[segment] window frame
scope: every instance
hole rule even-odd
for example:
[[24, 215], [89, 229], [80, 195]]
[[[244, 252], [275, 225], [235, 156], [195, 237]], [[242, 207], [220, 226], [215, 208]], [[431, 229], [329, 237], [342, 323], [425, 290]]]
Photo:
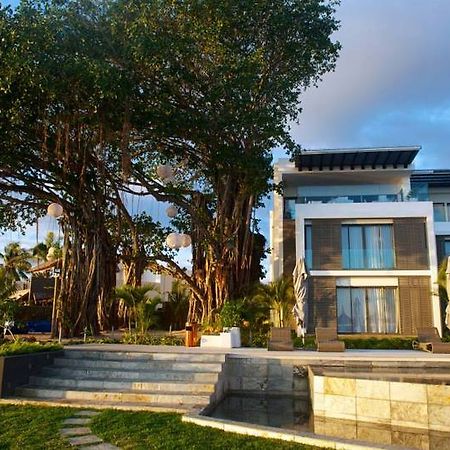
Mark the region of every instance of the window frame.
[[[343, 223], [341, 226], [341, 245], [342, 267], [345, 270], [394, 270], [396, 267], [396, 257], [395, 246], [394, 229], [393, 224], [389, 223]], [[381, 227], [389, 227], [391, 240], [390, 245], [390, 249], [392, 253], [392, 265], [389, 265], [381, 267], [369, 267], [369, 261], [368, 254], [371, 249], [367, 244], [368, 240], [367, 235], [367, 227], [379, 227], [378, 235], [380, 236]], [[361, 249], [363, 262], [362, 267], [353, 267], [351, 263], [351, 239], [350, 232], [351, 228], [361, 228], [362, 246], [364, 247]], [[345, 263], [347, 260], [349, 263], [347, 268]], [[344, 246], [344, 242], [348, 243], [347, 247]], [[345, 233], [345, 229], [349, 230]]]
[[[401, 333], [400, 324], [400, 313], [399, 290], [398, 286], [336, 286], [336, 316], [337, 332], [340, 334], [370, 334], [377, 335], [382, 334], [384, 335], [397, 334]], [[393, 294], [395, 309], [395, 316], [394, 320], [395, 326], [395, 331], [388, 331], [384, 332], [380, 331], [368, 331], [370, 321], [369, 314], [369, 289], [376, 289], [391, 290]], [[365, 329], [362, 331], [343, 331], [339, 329], [338, 300], [339, 296], [338, 291], [349, 290], [350, 308], [351, 315], [350, 319], [352, 328], [353, 330], [355, 322], [353, 315], [353, 300], [352, 291], [360, 289], [358, 290], [364, 290], [364, 307]], [[387, 297], [385, 294], [384, 301], [386, 302]], [[385, 316], [384, 320], [386, 320]]]

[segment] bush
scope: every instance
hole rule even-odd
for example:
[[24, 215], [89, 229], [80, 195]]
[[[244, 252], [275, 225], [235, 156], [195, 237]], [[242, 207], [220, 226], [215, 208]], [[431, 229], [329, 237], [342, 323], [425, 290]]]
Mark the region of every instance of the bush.
[[179, 337], [171, 336], [153, 336], [149, 334], [142, 334], [130, 333], [128, 332], [123, 335], [122, 339], [122, 343], [127, 344], [150, 345], [157, 345], [180, 346], [184, 346], [184, 339]]
[[242, 302], [232, 301], [227, 301], [223, 306], [220, 312], [219, 317], [220, 322], [223, 327], [240, 327], [242, 320]]
[[408, 350], [412, 350], [412, 343], [413, 339], [407, 338], [377, 338], [373, 337], [371, 338], [344, 338], [343, 340], [347, 349], [385, 349]]
[[59, 344], [55, 343], [48, 343], [28, 342], [19, 340], [12, 342], [4, 343], [0, 345], [0, 356], [7, 356], [14, 355], [27, 354], [41, 352], [55, 351], [62, 350], [63, 347]]

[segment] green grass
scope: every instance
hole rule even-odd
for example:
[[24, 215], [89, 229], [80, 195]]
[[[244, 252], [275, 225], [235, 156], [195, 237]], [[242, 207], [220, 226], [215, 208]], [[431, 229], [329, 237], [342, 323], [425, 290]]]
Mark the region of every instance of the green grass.
[[25, 406], [4, 405], [0, 405], [0, 450], [61, 450], [73, 448], [64, 440], [59, 435], [59, 430], [63, 421], [73, 415], [73, 410], [69, 408], [52, 408]]
[[46, 343], [30, 342], [22, 341], [18, 340], [13, 342], [1, 344], [0, 347], [0, 356], [10, 356], [14, 355], [34, 353], [38, 352], [53, 351], [62, 350], [63, 347], [59, 344], [55, 343]]
[[219, 430], [181, 422], [181, 415], [168, 413], [126, 412], [108, 410], [94, 418], [91, 428], [94, 433], [108, 442], [118, 446], [124, 450], [163, 450], [196, 449], [200, 450], [221, 449], [251, 449], [266, 450], [280, 449], [285, 450], [290, 449], [302, 450], [313, 449], [314, 447], [274, 440], [245, 436], [233, 433], [227, 433]]
[[[284, 450], [312, 450], [317, 447], [307, 446], [280, 441], [245, 436], [181, 422], [181, 415], [168, 413], [133, 412], [106, 410], [95, 417], [90, 427], [93, 433], [99, 436], [106, 442], [117, 445], [124, 450], [163, 450], [196, 449], [200, 450], [221, 449], [240, 449], [270, 450], [274, 448]], [[73, 416], [75, 410], [68, 408], [52, 408], [28, 406], [0, 405], [0, 450], [63, 450], [74, 449], [67, 442], [59, 436], [59, 431], [64, 420]]]

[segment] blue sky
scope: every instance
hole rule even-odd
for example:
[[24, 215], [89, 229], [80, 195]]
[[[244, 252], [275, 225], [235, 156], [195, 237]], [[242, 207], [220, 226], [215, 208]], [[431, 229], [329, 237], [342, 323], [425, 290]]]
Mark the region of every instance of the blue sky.
[[[303, 95], [301, 105], [303, 109], [299, 124], [292, 127], [293, 137], [305, 148], [326, 148], [368, 146], [421, 145], [422, 150], [416, 161], [418, 168], [450, 168], [450, 0], [343, 0], [336, 14], [341, 21], [341, 29], [335, 34], [343, 46], [335, 72], [326, 75], [318, 88], [312, 88]], [[258, 212], [263, 233], [268, 237], [270, 200], [266, 207]], [[0, 241], [0, 249], [6, 240], [17, 239], [18, 235], [7, 233]], [[43, 234], [46, 223], [52, 228], [51, 219], [44, 219], [41, 227]], [[284, 156], [280, 150], [274, 150], [274, 160]]]

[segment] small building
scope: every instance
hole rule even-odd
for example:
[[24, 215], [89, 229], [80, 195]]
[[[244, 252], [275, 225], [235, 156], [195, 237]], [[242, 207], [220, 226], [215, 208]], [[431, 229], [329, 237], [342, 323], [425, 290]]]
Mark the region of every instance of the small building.
[[271, 270], [273, 279], [292, 274], [297, 259], [304, 258], [310, 275], [307, 321], [307, 330], [312, 333], [316, 326], [335, 326], [340, 334], [384, 334], [415, 335], [418, 327], [435, 326], [441, 331], [441, 309], [437, 285], [438, 265], [450, 252], [450, 170], [414, 170], [413, 162], [421, 147], [409, 147], [340, 149], [304, 151], [293, 161], [279, 160], [275, 167], [275, 182], [283, 182], [283, 195], [275, 194], [271, 222]]

